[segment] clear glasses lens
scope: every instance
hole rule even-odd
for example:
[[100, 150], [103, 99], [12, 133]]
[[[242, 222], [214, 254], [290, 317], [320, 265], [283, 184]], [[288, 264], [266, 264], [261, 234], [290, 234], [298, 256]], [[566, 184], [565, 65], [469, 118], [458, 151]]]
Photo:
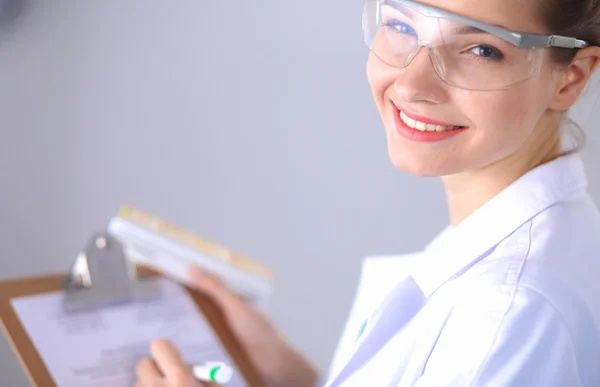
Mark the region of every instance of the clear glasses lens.
[[533, 48], [524, 48], [518, 47], [496, 36], [480, 30], [473, 26], [447, 18], [432, 17], [424, 15], [406, 5], [390, 0], [366, 0], [363, 12], [363, 29], [365, 42], [370, 49], [380, 60], [393, 67], [404, 68], [409, 64], [421, 47], [429, 49], [432, 62], [437, 73], [446, 82], [457, 87], [473, 90], [494, 90], [506, 88], [534, 76], [539, 70], [542, 50]]

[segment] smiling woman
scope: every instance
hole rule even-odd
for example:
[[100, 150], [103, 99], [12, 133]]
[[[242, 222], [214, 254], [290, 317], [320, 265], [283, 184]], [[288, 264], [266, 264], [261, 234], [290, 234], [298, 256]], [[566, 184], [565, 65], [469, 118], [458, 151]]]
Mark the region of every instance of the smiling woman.
[[[451, 6], [462, 16], [451, 18], [443, 9], [433, 12], [425, 7], [414, 7], [413, 2], [381, 2], [367, 1], [365, 20], [372, 22], [366, 26], [366, 39], [371, 48], [368, 76], [387, 131], [390, 156], [397, 167], [420, 175], [437, 176], [479, 171], [496, 165], [502, 159], [504, 164], [516, 161], [522, 163], [509, 178], [514, 179], [536, 163], [560, 153], [558, 131], [561, 112], [569, 107], [579, 95], [581, 83], [569, 85], [560, 82], [568, 81], [567, 76], [582, 75], [579, 65], [569, 72], [560, 68], [566, 63], [553, 60], [558, 52], [568, 51], [570, 55], [589, 42], [570, 37], [560, 38], [544, 35], [549, 31], [540, 23], [531, 23], [538, 12], [533, 2], [513, 2], [514, 7], [502, 6], [495, 12], [475, 6], [472, 1], [462, 1]], [[463, 128], [458, 132], [436, 136], [423, 136], [401, 124], [411, 124], [405, 120], [397, 119], [398, 112], [425, 124], [439, 121]], [[436, 143], [434, 148], [414, 145], [410, 139], [452, 139]], [[452, 152], [443, 152], [441, 147], [452, 148]], [[548, 144], [549, 149], [540, 149], [542, 143]], [[439, 1], [441, 7], [447, 2]]]
[[[586, 189], [586, 173], [578, 152], [566, 152], [561, 129], [567, 112], [586, 87], [600, 60], [600, 0], [421, 0], [365, 0], [363, 15], [364, 40], [370, 49], [366, 74], [382, 120], [391, 161], [399, 170], [421, 176], [438, 177], [444, 182], [451, 222], [422, 251], [406, 256], [378, 256], [366, 258], [355, 301], [328, 374], [319, 385], [333, 386], [504, 386], [585, 387], [600, 386], [600, 238], [600, 213]], [[196, 287], [220, 303], [232, 330], [238, 335], [268, 386], [314, 386], [318, 377], [308, 362], [257, 312], [233, 296], [215, 279], [195, 273]], [[168, 376], [173, 359], [140, 371], [140, 378], [152, 385], [161, 368]], [[163, 386], [180, 386], [166, 377]]]

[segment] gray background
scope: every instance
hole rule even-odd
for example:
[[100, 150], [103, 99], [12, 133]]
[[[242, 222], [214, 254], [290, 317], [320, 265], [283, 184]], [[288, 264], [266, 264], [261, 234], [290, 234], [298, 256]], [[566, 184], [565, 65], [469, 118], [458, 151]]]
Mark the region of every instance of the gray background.
[[[365, 77], [366, 50], [361, 39], [361, 1], [214, 1], [183, 0], [173, 1], [111, 0], [94, 1], [42, 0], [27, 2], [10, 24], [4, 24], [0, 42], [0, 100], [2, 135], [0, 142], [0, 279], [60, 272], [66, 270], [92, 230], [103, 228], [122, 203], [133, 204], [272, 265], [277, 273], [276, 290], [268, 312], [275, 324], [324, 371], [327, 366], [353, 296], [361, 258], [369, 254], [412, 251], [424, 245], [447, 221], [445, 201], [439, 180], [417, 178], [395, 171], [388, 159], [384, 135]], [[587, 129], [589, 140], [584, 156], [589, 166], [599, 164], [600, 137], [591, 113], [600, 106], [595, 86], [572, 114]], [[0, 341], [0, 385], [15, 387], [28, 384], [4, 337]], [[591, 191], [600, 199], [600, 177], [590, 172]]]

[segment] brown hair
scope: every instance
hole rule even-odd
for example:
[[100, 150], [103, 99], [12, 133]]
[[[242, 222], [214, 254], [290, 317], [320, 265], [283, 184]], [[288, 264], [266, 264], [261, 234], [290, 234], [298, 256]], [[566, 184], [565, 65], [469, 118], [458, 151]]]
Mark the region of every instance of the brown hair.
[[[539, 0], [542, 4], [542, 20], [551, 33], [558, 35], [577, 38], [586, 41], [592, 46], [600, 46], [600, 0]], [[564, 65], [568, 64], [572, 61], [578, 50], [574, 49], [552, 48], [553, 59], [560, 65]]]
[[[588, 42], [590, 46], [600, 46], [600, 0], [538, 0], [541, 4], [541, 19], [543, 23], [548, 29], [550, 33], [568, 37], [574, 37]], [[581, 127], [574, 121], [566, 116], [565, 112], [563, 112], [563, 121], [565, 129], [572, 129], [572, 133], [576, 146], [564, 154], [574, 153], [579, 151], [584, 147], [586, 138], [585, 134]], [[551, 48], [551, 55], [556, 64], [562, 67], [571, 63], [579, 49], [557, 48]]]

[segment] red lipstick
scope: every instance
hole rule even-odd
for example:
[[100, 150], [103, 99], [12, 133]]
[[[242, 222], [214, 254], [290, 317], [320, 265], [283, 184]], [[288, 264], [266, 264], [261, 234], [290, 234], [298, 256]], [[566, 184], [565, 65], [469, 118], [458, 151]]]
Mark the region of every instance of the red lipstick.
[[[393, 104], [394, 119], [396, 130], [402, 136], [410, 140], [418, 142], [436, 142], [445, 140], [453, 137], [465, 131], [468, 128], [464, 127], [456, 129], [447, 129], [441, 132], [424, 130], [425, 131], [409, 127], [400, 117], [400, 110]], [[411, 119], [428, 124], [443, 126], [457, 126], [459, 125], [454, 125], [411, 114], [406, 112], [402, 112]]]

